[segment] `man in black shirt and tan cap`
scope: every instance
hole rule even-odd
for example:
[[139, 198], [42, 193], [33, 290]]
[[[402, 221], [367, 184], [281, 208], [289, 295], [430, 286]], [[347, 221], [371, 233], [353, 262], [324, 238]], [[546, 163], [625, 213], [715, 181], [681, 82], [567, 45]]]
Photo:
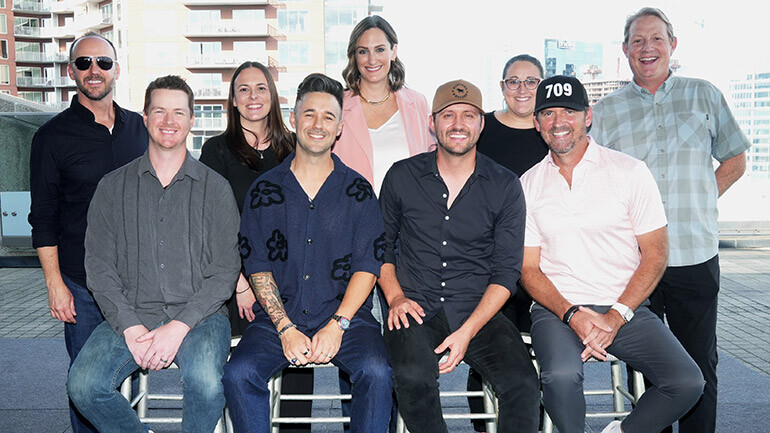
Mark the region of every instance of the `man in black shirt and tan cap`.
[[476, 151], [476, 143], [484, 125], [481, 92], [475, 85], [463, 80], [454, 80], [439, 87], [434, 98], [430, 125], [438, 140], [438, 149], [395, 163], [384, 179], [380, 200], [385, 226], [385, 260], [379, 281], [389, 307], [385, 337], [394, 371], [395, 389], [401, 413], [411, 433], [448, 431], [442, 415], [437, 382], [439, 375], [450, 372], [463, 360], [490, 382], [499, 400], [498, 432], [536, 432], [538, 421], [538, 379], [516, 328], [498, 311], [516, 289], [521, 270], [525, 219], [525, 202], [517, 176]]

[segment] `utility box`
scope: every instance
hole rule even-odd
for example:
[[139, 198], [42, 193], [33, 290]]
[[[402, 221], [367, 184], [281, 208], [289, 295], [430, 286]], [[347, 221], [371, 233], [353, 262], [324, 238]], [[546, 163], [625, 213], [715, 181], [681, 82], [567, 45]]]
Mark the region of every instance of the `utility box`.
[[25, 191], [21, 192], [0, 192], [0, 241], [4, 247], [11, 248], [32, 248], [31, 227], [28, 221], [31, 201], [30, 192]]

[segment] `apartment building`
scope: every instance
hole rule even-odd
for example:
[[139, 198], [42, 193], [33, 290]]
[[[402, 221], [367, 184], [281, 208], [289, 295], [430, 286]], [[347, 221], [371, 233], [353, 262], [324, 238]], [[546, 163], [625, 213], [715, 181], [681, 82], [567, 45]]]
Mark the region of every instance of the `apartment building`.
[[746, 175], [751, 178], [762, 179], [770, 179], [770, 68], [747, 74], [744, 79], [732, 80], [729, 85], [728, 99], [732, 100], [732, 107], [733, 113], [741, 128], [751, 143], [751, 147], [746, 153], [747, 162], [746, 167]]

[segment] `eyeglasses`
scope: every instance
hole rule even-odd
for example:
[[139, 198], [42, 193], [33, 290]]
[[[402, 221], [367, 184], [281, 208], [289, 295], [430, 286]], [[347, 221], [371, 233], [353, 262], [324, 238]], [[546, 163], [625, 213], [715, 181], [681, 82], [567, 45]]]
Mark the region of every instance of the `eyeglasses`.
[[91, 57], [93, 56], [83, 56], [77, 58], [71, 62], [78, 70], [83, 71], [90, 69], [94, 60], [100, 69], [107, 71], [112, 69], [115, 62], [112, 58], [105, 56]]
[[503, 81], [508, 89], [512, 91], [518, 90], [523, 83], [525, 88], [529, 90], [535, 90], [541, 80], [539, 78], [529, 77], [524, 80], [515, 79], [511, 78]]

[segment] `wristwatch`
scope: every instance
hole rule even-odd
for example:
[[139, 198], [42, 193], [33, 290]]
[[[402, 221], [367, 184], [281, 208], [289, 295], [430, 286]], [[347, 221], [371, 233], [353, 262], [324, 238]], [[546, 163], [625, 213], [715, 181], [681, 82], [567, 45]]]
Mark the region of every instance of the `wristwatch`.
[[612, 305], [611, 309], [618, 311], [621, 316], [627, 324], [634, 316], [634, 311], [627, 306], [618, 302]]
[[333, 316], [332, 314], [332, 319], [338, 322], [339, 328], [343, 331], [349, 330], [348, 329], [350, 325], [350, 320], [346, 317], [335, 314]]

